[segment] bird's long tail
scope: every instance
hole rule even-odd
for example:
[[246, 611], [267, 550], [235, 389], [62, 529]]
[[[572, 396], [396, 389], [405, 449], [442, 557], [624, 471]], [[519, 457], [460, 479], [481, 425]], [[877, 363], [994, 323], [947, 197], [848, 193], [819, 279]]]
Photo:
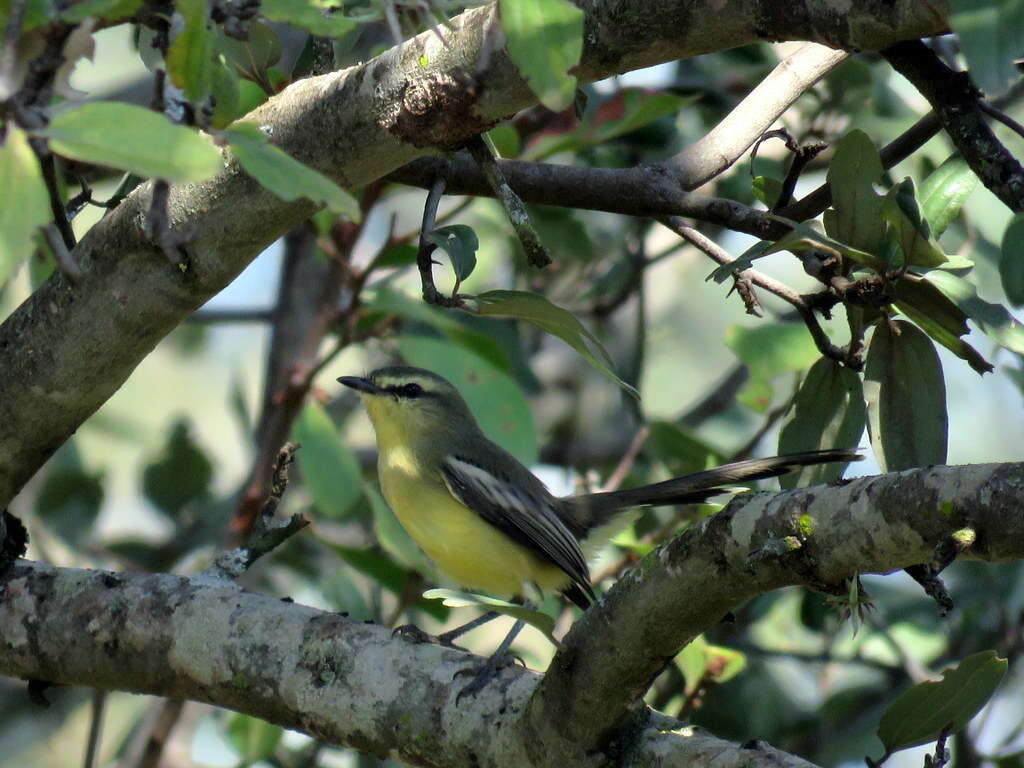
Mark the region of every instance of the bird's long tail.
[[735, 462], [704, 471], [636, 488], [562, 498], [562, 509], [568, 518], [567, 523], [582, 535], [604, 524], [618, 512], [636, 507], [698, 503], [720, 493], [723, 486], [782, 475], [804, 466], [824, 463], [857, 461], [864, 457], [855, 450], [845, 449], [831, 449], [794, 453], [781, 456]]

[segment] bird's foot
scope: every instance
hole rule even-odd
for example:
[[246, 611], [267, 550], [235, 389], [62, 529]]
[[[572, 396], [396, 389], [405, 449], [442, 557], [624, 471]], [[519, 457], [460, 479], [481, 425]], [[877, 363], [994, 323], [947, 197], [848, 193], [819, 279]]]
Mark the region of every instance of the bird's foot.
[[456, 677], [464, 675], [473, 675], [473, 679], [457, 694], [456, 702], [457, 706], [465, 696], [472, 697], [482, 690], [491, 682], [499, 676], [502, 670], [513, 665], [518, 662], [522, 667], [526, 666], [522, 658], [515, 654], [505, 651], [490, 655], [482, 665], [470, 667], [456, 672]]
[[444, 634], [436, 636], [430, 634], [412, 624], [407, 624], [395, 628], [392, 633], [392, 637], [399, 637], [413, 644], [421, 644], [426, 643], [459, 650], [465, 650], [453, 642], [454, 638], [449, 638]]

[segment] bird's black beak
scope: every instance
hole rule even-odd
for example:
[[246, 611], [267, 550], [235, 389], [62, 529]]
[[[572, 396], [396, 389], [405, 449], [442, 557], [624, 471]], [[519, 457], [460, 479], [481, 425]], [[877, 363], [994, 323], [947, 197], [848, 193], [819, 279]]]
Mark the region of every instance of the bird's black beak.
[[379, 392], [378, 388], [370, 379], [352, 376], [344, 376], [337, 379], [338, 382], [361, 393], [374, 394]]

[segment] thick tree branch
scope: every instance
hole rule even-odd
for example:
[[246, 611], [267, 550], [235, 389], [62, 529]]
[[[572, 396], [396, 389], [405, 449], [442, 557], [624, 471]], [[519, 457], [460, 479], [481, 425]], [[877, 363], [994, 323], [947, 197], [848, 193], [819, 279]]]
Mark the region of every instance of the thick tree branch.
[[909, 80], [930, 103], [947, 134], [977, 176], [1011, 210], [1017, 213], [1024, 212], [1024, 169], [1019, 162], [1001, 143], [986, 123], [980, 93], [965, 72], [955, 72], [945, 65], [935, 52], [919, 41], [900, 42], [882, 52], [894, 69]]
[[564, 649], [557, 654], [530, 705], [530, 719], [545, 744], [562, 722], [572, 722], [573, 728], [560, 731], [575, 741], [575, 749], [585, 752], [619, 737], [643, 711], [640, 697], [683, 646], [739, 604], [759, 594], [787, 585], [802, 584], [828, 591], [845, 590], [845, 580], [861, 572], [883, 573], [932, 560], [936, 549], [961, 529], [972, 528], [976, 538], [966, 557], [995, 561], [1024, 558], [1024, 463], [953, 466], [939, 466], [853, 480], [847, 484], [771, 494], [742, 495], [721, 512], [651, 553], [624, 575], [599, 603], [583, 615], [563, 641]]
[[[160, 256], [158, 246], [145, 234], [144, 223], [153, 193], [152, 183], [141, 186], [84, 237], [73, 253], [84, 274], [78, 287], [59, 275], [49, 280], [0, 327], [0, 476], [0, 506], [4, 506], [51, 453], [117, 389], [164, 335], [237, 275], [264, 248], [315, 210], [305, 201], [285, 203], [251, 179], [232, 160], [217, 178], [200, 184], [173, 187], [168, 205], [168, 227], [195, 233], [188, 244], [189, 268], [184, 274]], [[285, 151], [348, 187], [360, 187], [423, 155], [453, 148], [536, 100], [508, 56], [490, 5], [460, 14], [440, 33], [426, 32], [360, 66], [295, 83], [249, 115]], [[849, 49], [879, 49], [899, 40], [937, 33], [945, 27], [946, 7], [905, 0], [882, 4], [870, 0], [825, 2], [792, 7], [769, 0], [691, 3], [680, 0], [599, 0], [587, 4], [585, 42], [578, 75], [583, 83], [645, 66], [766, 39], [801, 39]], [[716, 25], [693, 23], [713, 13]]]
[[[480, 662], [474, 655], [429, 644], [417, 645], [393, 636], [389, 629], [246, 591], [222, 582], [165, 575], [130, 574], [57, 568], [20, 560], [3, 580], [4, 599], [0, 604], [0, 675], [195, 700], [246, 713], [310, 735], [325, 743], [347, 746], [382, 757], [396, 757], [413, 765], [454, 767], [564, 766], [548, 759], [532, 762], [526, 747], [530, 739], [522, 715], [539, 676], [515, 666], [480, 695], [455, 701], [465, 682], [455, 674]], [[761, 744], [752, 750], [703, 734], [666, 717], [652, 714], [652, 722], [638, 731], [632, 756], [620, 765], [650, 765], [661, 759], [676, 764], [707, 764], [712, 757], [722, 767], [806, 768], [810, 764]], [[601, 765], [597, 755], [578, 765]]]
[[798, 583], [834, 591], [856, 572], [885, 572], [931, 560], [936, 549], [965, 527], [975, 531], [974, 544], [965, 556], [995, 561], [1024, 558], [1024, 463], [919, 469], [790, 492], [748, 495], [644, 558], [574, 625], [544, 678], [518, 667], [507, 670], [478, 696], [455, 703], [462, 684], [453, 674], [480, 661], [478, 657], [430, 644], [416, 645], [392, 636], [387, 629], [245, 591], [224, 581], [63, 569], [18, 560], [0, 584], [0, 673], [17, 677], [198, 700], [252, 714], [323, 740], [421, 765], [453, 766], [676, 765], [807, 765], [797, 758], [763, 747], [745, 749], [684, 728], [638, 703], [647, 686], [683, 645], [741, 603], [765, 591]]

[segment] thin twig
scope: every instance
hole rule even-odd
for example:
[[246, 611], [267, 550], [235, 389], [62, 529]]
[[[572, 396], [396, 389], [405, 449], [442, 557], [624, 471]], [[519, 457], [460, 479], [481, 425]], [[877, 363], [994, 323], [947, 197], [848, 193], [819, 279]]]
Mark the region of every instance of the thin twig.
[[943, 768], [949, 762], [950, 754], [946, 747], [947, 740], [954, 730], [951, 723], [943, 728], [936, 742], [934, 753], [932, 756], [926, 756], [925, 763], [925, 768]]
[[929, 48], [921, 40], [899, 42], [881, 52], [893, 68], [911, 82], [932, 106], [951, 141], [984, 185], [1012, 211], [1017, 213], [1024, 212], [1024, 167], [1002, 144], [985, 121], [981, 95], [966, 72], [954, 72]]
[[[827, 357], [852, 366], [857, 362], [848, 359], [848, 355], [841, 349], [832, 344], [828, 336], [822, 328], [813, 311], [802, 296], [784, 284], [753, 269], [749, 269], [741, 271], [741, 276], [792, 305], [801, 316], [820, 352]], [[724, 265], [731, 264], [735, 260], [717, 244], [677, 217], [661, 217], [659, 221], [691, 243], [717, 263]]]
[[199, 309], [187, 318], [186, 322], [198, 324], [219, 324], [262, 323], [271, 322], [274, 318], [273, 311], [269, 309], [257, 310], [233, 309]]
[[76, 239], [66, 212], [66, 207], [61, 197], [57, 175], [55, 159], [44, 140], [40, 139], [30, 139], [30, 144], [39, 162], [47, 191], [54, 223], [63, 241], [65, 248], [70, 251], [76, 246]]
[[609, 477], [601, 489], [606, 492], [616, 490], [629, 475], [642, 448], [650, 434], [650, 428], [644, 424], [636, 433], [626, 451], [623, 455], [615, 469]]
[[118, 763], [116, 768], [157, 768], [172, 730], [179, 720], [183, 711], [185, 702], [178, 699], [164, 699], [154, 703], [148, 711], [145, 724], [134, 737]]
[[[352, 343], [361, 305], [361, 291], [368, 272], [353, 272], [350, 262], [351, 253], [385, 187], [384, 182], [375, 182], [364, 189], [360, 202], [361, 211], [360, 224], [337, 220], [330, 230], [327, 265], [321, 268], [312, 251], [306, 250], [310, 242], [305, 235], [286, 239], [286, 246], [299, 249], [286, 258], [296, 269], [282, 271], [273, 337], [264, 388], [264, 397], [257, 435], [257, 451], [248, 479], [243, 487], [231, 525], [232, 533], [236, 540], [243, 540], [262, 506], [268, 492], [267, 479], [280, 446], [287, 438], [293, 422], [300, 412], [323, 360], [319, 352], [326, 336], [335, 329], [339, 335], [334, 354]], [[316, 274], [316, 282], [296, 277], [300, 268]]]
[[199, 574], [198, 578], [236, 579], [246, 571], [257, 559], [273, 550], [293, 535], [309, 525], [310, 521], [301, 514], [295, 514], [282, 523], [275, 521], [276, 512], [288, 484], [288, 467], [294, 459], [294, 454], [300, 446], [293, 443], [286, 443], [279, 450], [273, 471], [269, 494], [252, 527], [249, 539], [245, 545], [224, 551], [219, 555], [211, 566]]
[[978, 104], [982, 111], [1008, 127], [1024, 139], [1024, 126], [1002, 111], [982, 99]]
[[419, 238], [419, 245], [416, 260], [421, 279], [422, 293], [424, 302], [446, 306], [457, 306], [461, 305], [456, 296], [449, 298], [442, 295], [437, 289], [433, 279], [432, 268], [434, 264], [433, 254], [436, 249], [436, 244], [430, 241], [429, 236], [434, 230], [438, 207], [446, 186], [446, 179], [444, 174], [439, 174], [431, 185], [425, 202]]
[[765, 418], [763, 423], [751, 438], [730, 457], [729, 461], [740, 461], [749, 458], [758, 445], [779, 420], [784, 416], [789, 409], [791, 404], [792, 398], [788, 398], [786, 402], [770, 411]]
[[749, 378], [749, 371], [743, 363], [736, 365], [703, 399], [688, 409], [679, 419], [680, 426], [690, 429], [695, 429], [710, 419], [726, 410], [734, 403], [737, 394]]
[[161, 251], [172, 265], [180, 267], [182, 263], [180, 247], [183, 243], [170, 229], [167, 204], [169, 199], [170, 185], [166, 180], [158, 179], [153, 182], [151, 203], [145, 222], [145, 233], [154, 240]]
[[796, 185], [803, 170], [811, 161], [828, 146], [823, 143], [812, 143], [814, 144], [801, 145], [797, 147], [793, 155], [791, 164], [784, 179], [778, 200], [771, 206], [772, 212], [789, 204], [792, 200]]
[[77, 284], [81, 278], [83, 273], [71, 253], [66, 246], [64, 241], [57, 229], [55, 223], [51, 221], [41, 228], [44, 237], [53, 254], [59, 270], [66, 276], [71, 283]]
[[91, 768], [95, 767], [102, 731], [105, 706], [108, 692], [104, 690], [94, 689], [91, 702], [90, 724], [87, 744], [83, 759], [83, 768]]
[[485, 135], [480, 134], [469, 141], [467, 145], [468, 150], [483, 172], [489, 184], [504, 208], [507, 216], [523, 247], [529, 263], [535, 267], [545, 267], [551, 263], [551, 259], [530, 219], [524, 203], [508, 183], [498, 163], [498, 158], [490, 141]]

